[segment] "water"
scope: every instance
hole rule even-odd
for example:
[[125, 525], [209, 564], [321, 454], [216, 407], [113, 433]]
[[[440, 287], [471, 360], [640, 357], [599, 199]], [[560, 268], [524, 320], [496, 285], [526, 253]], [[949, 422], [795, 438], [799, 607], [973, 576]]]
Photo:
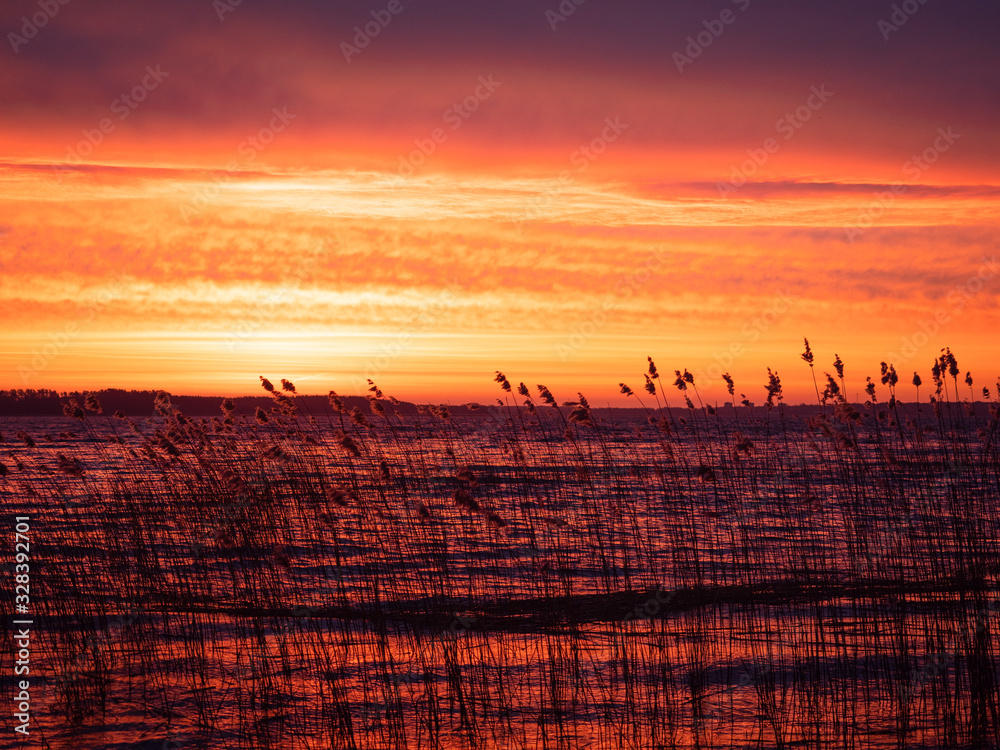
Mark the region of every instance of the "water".
[[[539, 417], [494, 408], [449, 419], [368, 415], [369, 428], [344, 420], [271, 417], [266, 425], [238, 415], [231, 425], [184, 418], [123, 421], [90, 414], [86, 421], [50, 418], [3, 420], [0, 459], [10, 471], [0, 482], [5, 514], [31, 517], [32, 738], [43, 734], [52, 747], [439, 747], [556, 748], [997, 746], [998, 461], [991, 415], [950, 406], [937, 415], [927, 406], [898, 420], [807, 422], [803, 412], [719, 414], [674, 410], [669, 434], [639, 414], [572, 426], [551, 408]], [[0, 746], [18, 746], [8, 711]], [[360, 455], [343, 446], [336, 430], [350, 432]], [[4, 678], [13, 674], [12, 653], [2, 653]], [[937, 429], [919, 435], [910, 418]], [[22, 429], [37, 442], [32, 448], [15, 436]], [[11, 618], [5, 618], [5, 643], [13, 642]]]

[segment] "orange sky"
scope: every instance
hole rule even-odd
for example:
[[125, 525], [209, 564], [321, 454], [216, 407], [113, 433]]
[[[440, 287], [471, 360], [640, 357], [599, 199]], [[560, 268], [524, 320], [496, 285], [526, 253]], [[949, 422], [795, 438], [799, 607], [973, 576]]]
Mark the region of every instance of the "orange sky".
[[[0, 387], [159, 388], [182, 393], [255, 393], [258, 375], [293, 379], [303, 392], [360, 392], [367, 376], [398, 398], [457, 402], [494, 399], [493, 372], [551, 387], [561, 401], [583, 391], [595, 403], [621, 403], [619, 381], [639, 387], [649, 354], [664, 374], [688, 367], [710, 400], [727, 400], [719, 375], [728, 370], [751, 400], [762, 401], [767, 366], [778, 369], [790, 403], [814, 399], [808, 368], [797, 358], [808, 335], [822, 373], [838, 353], [845, 361], [852, 396], [886, 359], [909, 378], [949, 345], [980, 386], [996, 382], [999, 272], [997, 254], [1000, 136], [996, 123], [997, 52], [983, 27], [997, 12], [974, 4], [921, 10], [885, 40], [877, 24], [886, 9], [847, 3], [823, 18], [770, 10], [739, 0], [732, 23], [681, 73], [672, 56], [719, 14], [686, 2], [669, 12], [583, 5], [553, 31], [540, 8], [519, 3], [478, 13], [451, 3], [406, 6], [350, 63], [339, 45], [379, 7], [350, 2], [335, 11], [306, 1], [279, 11], [242, 5], [220, 19], [210, 3], [151, 4], [145, 11], [66, 4], [31, 38], [4, 51], [0, 148]], [[35, 4], [0, 13], [0, 27], [18, 33]]]

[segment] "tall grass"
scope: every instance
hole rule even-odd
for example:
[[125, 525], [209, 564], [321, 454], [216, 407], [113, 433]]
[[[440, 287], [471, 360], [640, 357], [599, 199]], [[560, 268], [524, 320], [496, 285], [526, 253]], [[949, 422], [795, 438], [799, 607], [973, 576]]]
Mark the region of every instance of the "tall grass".
[[[66, 404], [82, 435], [50, 442], [26, 434], [6, 445], [9, 472], [0, 479], [6, 511], [36, 515], [32, 594], [37, 619], [38, 725], [49, 747], [78, 747], [161, 739], [178, 747], [337, 748], [991, 747], [1000, 745], [995, 624], [1000, 508], [997, 408], [963, 396], [957, 364], [949, 350], [934, 364], [934, 393], [921, 405], [897, 402], [895, 369], [883, 366], [881, 389], [869, 379], [866, 404], [849, 404], [839, 356], [815, 407], [786, 408], [778, 375], [769, 371], [765, 407], [753, 407], [726, 375], [732, 405], [706, 404], [687, 370], [665, 386], [651, 359], [640, 396], [624, 383], [621, 391], [637, 402], [636, 417], [592, 409], [582, 394], [560, 406], [546, 387], [515, 386], [498, 372], [499, 405], [470, 411], [430, 405], [414, 416], [372, 384], [369, 411], [348, 410], [334, 393], [325, 413], [305, 413], [292, 384], [263, 382], [274, 408], [245, 415], [227, 400], [216, 419], [188, 418], [159, 396], [157, 419], [104, 415], [96, 399]], [[666, 405], [674, 389], [684, 406]]]

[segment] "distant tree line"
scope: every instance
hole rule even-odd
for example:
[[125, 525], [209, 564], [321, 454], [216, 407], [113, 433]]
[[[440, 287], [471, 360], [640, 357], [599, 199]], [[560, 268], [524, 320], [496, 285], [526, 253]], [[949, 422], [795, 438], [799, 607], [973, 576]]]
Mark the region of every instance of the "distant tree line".
[[[57, 391], [49, 389], [0, 389], [0, 416], [63, 416], [63, 404], [74, 398], [81, 405], [88, 395], [96, 397], [107, 415], [119, 410], [131, 417], [155, 416], [154, 402], [159, 391], [147, 390], [104, 389], [96, 391]], [[169, 396], [173, 407], [190, 416], [221, 416], [221, 396]], [[257, 406], [267, 410], [274, 404], [267, 396], [233, 397], [237, 410], [252, 415]], [[299, 396], [295, 399], [312, 414], [320, 415], [330, 410], [326, 396]], [[361, 408], [367, 412], [367, 400], [362, 397], [342, 397], [347, 408]]]

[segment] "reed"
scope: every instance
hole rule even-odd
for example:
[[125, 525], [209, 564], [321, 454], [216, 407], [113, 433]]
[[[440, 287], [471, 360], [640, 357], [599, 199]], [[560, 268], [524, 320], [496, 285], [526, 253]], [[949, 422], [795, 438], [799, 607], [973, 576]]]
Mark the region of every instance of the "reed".
[[[814, 407], [788, 407], [777, 371], [768, 370], [764, 407], [735, 402], [736, 383], [723, 376], [733, 405], [707, 404], [688, 370], [674, 371], [681, 406], [670, 406], [651, 357], [640, 396], [623, 382], [621, 392], [641, 405], [633, 416], [593, 409], [583, 394], [560, 404], [545, 385], [532, 390], [495, 373], [502, 395], [496, 406], [465, 409], [430, 404], [415, 414], [370, 383], [369, 411], [349, 410], [333, 392], [326, 413], [306, 413], [294, 384], [260, 379], [273, 407], [243, 414], [228, 398], [215, 419], [187, 417], [158, 395], [156, 418], [108, 417], [94, 397], [66, 403], [66, 418], [82, 435], [50, 440], [21, 428], [6, 445], [0, 488], [7, 513], [36, 508], [40, 538], [31, 588], [38, 621], [39, 724], [50, 747], [101, 746], [157, 737], [178, 747], [512, 748], [817, 747], [990, 747], [999, 745], [996, 615], [1000, 528], [999, 413], [987, 389], [980, 403], [950, 350], [944, 350], [931, 371], [936, 391], [924, 403], [899, 403], [895, 368], [883, 364], [880, 388], [868, 378], [865, 405], [848, 403], [845, 366], [838, 356]], [[804, 360], [814, 373], [815, 358], [806, 341]]]

